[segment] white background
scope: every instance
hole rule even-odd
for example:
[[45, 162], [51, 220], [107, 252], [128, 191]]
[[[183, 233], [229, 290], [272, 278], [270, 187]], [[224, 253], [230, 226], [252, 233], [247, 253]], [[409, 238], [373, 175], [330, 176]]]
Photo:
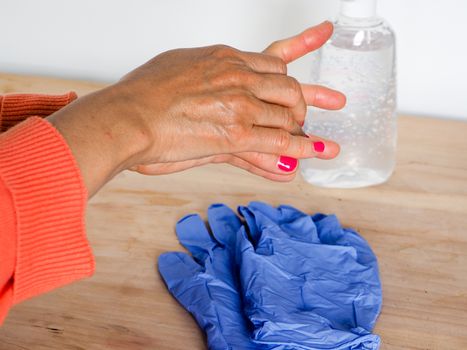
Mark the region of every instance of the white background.
[[[134, 0], [83, 0], [77, 1], [41, 0], [0, 0], [0, 71], [106, 81], [114, 81], [127, 72], [158, 53], [173, 48], [225, 43], [246, 50], [260, 50], [273, 40], [294, 34], [309, 26], [335, 16], [338, 8], [338, 0]], [[396, 32], [398, 41], [399, 110], [403, 112], [452, 118], [467, 118], [467, 0], [380, 0], [378, 12], [391, 23]], [[301, 80], [307, 80], [308, 74], [306, 58], [292, 65], [290, 72]]]

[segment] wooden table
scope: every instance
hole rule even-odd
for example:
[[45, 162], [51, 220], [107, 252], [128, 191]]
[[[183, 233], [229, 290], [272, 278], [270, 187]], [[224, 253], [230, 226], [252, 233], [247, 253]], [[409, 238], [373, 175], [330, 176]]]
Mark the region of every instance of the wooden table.
[[[374, 332], [382, 336], [383, 349], [467, 349], [467, 122], [401, 116], [399, 126], [398, 168], [388, 183], [380, 186], [355, 190], [332, 190], [312, 187], [299, 178], [288, 184], [273, 183], [228, 166], [208, 166], [168, 176], [149, 177], [127, 172], [120, 175], [91, 200], [87, 215], [88, 236], [96, 258], [97, 270], [93, 277], [28, 301], [14, 308], [0, 331], [0, 349], [206, 349], [203, 336], [190, 316], [169, 294], [156, 271], [156, 261], [159, 254], [172, 250], [182, 250], [174, 234], [174, 226], [178, 218], [189, 213], [204, 213], [211, 203], [223, 202], [233, 207], [254, 200], [262, 200], [273, 204], [288, 203], [310, 213], [318, 211], [337, 214], [344, 224], [355, 228], [369, 241], [379, 259], [384, 295], [384, 307]], [[54, 93], [74, 90], [81, 94], [100, 88], [101, 84], [0, 74], [0, 93], [15, 92], [45, 92]]]

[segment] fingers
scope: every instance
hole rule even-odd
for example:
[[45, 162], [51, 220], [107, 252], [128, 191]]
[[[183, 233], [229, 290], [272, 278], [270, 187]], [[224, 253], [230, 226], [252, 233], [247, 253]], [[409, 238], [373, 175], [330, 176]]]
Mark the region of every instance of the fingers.
[[[254, 113], [253, 120], [255, 125], [265, 127], [272, 128], [276, 128], [285, 130], [291, 133], [299, 133], [301, 129], [295, 118], [293, 109], [288, 108], [268, 103], [262, 103], [258, 108], [258, 113]], [[301, 120], [304, 120], [304, 117], [300, 117]]]
[[[303, 126], [306, 115], [307, 105], [313, 106], [324, 109], [335, 110], [343, 108], [346, 103], [346, 99], [345, 95], [338, 91], [318, 85], [304, 84], [300, 84], [293, 78], [281, 75], [265, 74], [263, 79], [258, 79], [258, 83], [251, 85], [251, 90], [255, 97], [261, 101], [283, 106], [288, 107], [288, 111], [284, 110], [263, 107], [268, 113], [262, 117], [258, 116], [257, 121], [261, 121], [258, 125], [282, 128], [288, 131], [293, 130], [296, 135], [298, 130], [297, 126]], [[293, 121], [289, 119], [291, 114]], [[272, 123], [266, 123], [269, 119]], [[292, 126], [294, 120], [296, 125]], [[280, 119], [282, 115], [282, 122]]]
[[211, 55], [222, 60], [237, 64], [240, 66], [245, 65], [253, 71], [260, 73], [270, 73], [287, 74], [287, 67], [283, 60], [279, 57], [274, 56], [261, 53], [242, 51], [226, 45], [213, 45], [215, 46], [206, 47], [205, 49], [210, 51]]
[[245, 154], [241, 155], [223, 154], [196, 160], [177, 162], [176, 163], [139, 165], [130, 169], [144, 175], [156, 175], [172, 173], [182, 171], [190, 168], [199, 166], [210, 163], [226, 163], [247, 171], [251, 173], [273, 181], [282, 182], [288, 182], [293, 180], [295, 176], [295, 171], [291, 172], [282, 171], [278, 168], [275, 168], [273, 164], [279, 157], [271, 155], [264, 155], [257, 156], [253, 154]]
[[294, 107], [303, 100], [304, 100], [300, 84], [293, 78], [285, 75], [271, 74], [261, 74], [251, 88], [255, 96], [262, 100], [272, 103], [274, 103], [288, 107]]
[[238, 57], [253, 71], [260, 73], [273, 73], [285, 75], [287, 74], [287, 66], [284, 61], [280, 58], [275, 56], [261, 53], [253, 52], [238, 51]]
[[[225, 248], [229, 249], [231, 253], [235, 252], [238, 230], [242, 227], [242, 223], [234, 211], [225, 205], [223, 204], [212, 204], [208, 210], [208, 219], [210, 230], [217, 242], [221, 243]], [[232, 266], [235, 262], [231, 261]]]
[[319, 48], [331, 37], [333, 30], [332, 22], [326, 21], [312, 28], [310, 28], [299, 34], [290, 38], [277, 41], [273, 43], [262, 52], [279, 58], [281, 58], [285, 63], [289, 63], [310, 52]]
[[[306, 112], [306, 105], [301, 86], [296, 79], [283, 74], [271, 73], [259, 73], [244, 68], [234, 72], [230, 72], [225, 79], [228, 80], [228, 85], [230, 89], [235, 88], [236, 97], [252, 95], [259, 100], [257, 105], [266, 102], [270, 104], [274, 104], [290, 108], [293, 117], [299, 125], [303, 125]], [[244, 99], [237, 102], [241, 105], [251, 101], [246, 101]]]
[[242, 159], [255, 167], [267, 172], [280, 175], [290, 174], [296, 172], [298, 169], [299, 161], [295, 158], [284, 156], [279, 156], [271, 154], [254, 152], [243, 152], [235, 154], [237, 157]]
[[344, 107], [346, 103], [346, 96], [342, 93], [338, 91], [318, 85], [302, 84], [301, 87], [306, 104], [320, 108], [331, 110], [335, 110], [340, 109]]
[[340, 149], [338, 144], [332, 141], [319, 138], [315, 136], [304, 137], [292, 135], [287, 131], [280, 129], [275, 129], [260, 127], [253, 127], [250, 136], [245, 139], [243, 143], [237, 146], [245, 151], [252, 151], [262, 153], [276, 154], [283, 155], [298, 159], [307, 158], [319, 157], [323, 159], [330, 159], [336, 157]]
[[271, 74], [262, 74], [257, 83], [252, 86], [252, 92], [260, 100], [279, 105], [289, 107], [293, 117], [297, 124], [301, 126], [303, 125], [307, 109], [305, 100], [300, 83], [293, 78], [285, 75]]
[[195, 167], [204, 165], [212, 162], [217, 156], [211, 156], [198, 159], [182, 161], [177, 162], [165, 163], [145, 164], [137, 165], [129, 169], [129, 170], [137, 172], [144, 175], [158, 175], [174, 173], [189, 169]]
[[[299, 126], [303, 125], [306, 113], [306, 105], [312, 105], [327, 109], [337, 109], [342, 108], [345, 104], [345, 97], [341, 92], [315, 85], [303, 84], [298, 83], [296, 79], [286, 75], [286, 66], [282, 59], [277, 57], [261, 54], [245, 52], [240, 51], [227, 47], [220, 50], [221, 54], [223, 52], [231, 53], [229, 57], [241, 58], [241, 64], [235, 69], [225, 71], [217, 80], [217, 84], [224, 85], [227, 83], [231, 87], [237, 88], [251, 93], [258, 99], [262, 101], [287, 107], [292, 111], [293, 117], [298, 125], [294, 127], [294, 133], [299, 133]], [[265, 126], [276, 127], [277, 123], [275, 121], [272, 125], [268, 124], [259, 124]], [[288, 125], [288, 119], [283, 122]], [[314, 28], [311, 32], [316, 32]]]
[[[272, 154], [253, 152], [244, 152], [235, 154], [224, 154], [193, 160], [171, 163], [139, 165], [130, 169], [144, 175], [158, 175], [179, 172], [190, 168], [199, 166], [210, 163], [226, 163], [245, 170], [251, 173], [273, 181], [282, 182], [288, 182], [293, 180], [298, 169], [298, 159], [286, 156], [279, 156]], [[314, 150], [314, 145], [320, 142], [324, 143], [324, 150], [321, 152], [322, 146], [318, 146], [318, 151], [315, 150], [316, 158], [325, 159], [331, 159], [339, 153], [339, 146], [333, 142], [311, 135], [308, 139]]]
[[196, 214], [192, 214], [184, 217], [176, 223], [176, 231], [179, 242], [190, 252], [195, 260], [204, 266], [204, 262], [210, 254], [210, 252], [217, 244], [212, 237], [207, 229], [207, 228], [200, 216]]
[[205, 269], [194, 261], [188, 254], [180, 252], [170, 252], [161, 254], [158, 259], [158, 269], [168, 288], [178, 299], [182, 304], [186, 306], [190, 305], [190, 300], [186, 296], [187, 293], [183, 293], [197, 276], [198, 274], [203, 272]]
[[233, 156], [228, 159], [226, 163], [230, 164], [234, 166], [245, 170], [255, 175], [277, 182], [289, 182], [293, 180], [296, 176], [296, 172], [279, 174], [272, 172], [267, 171], [255, 165], [250, 163], [239, 157]]
[[336, 142], [322, 138], [321, 137], [309, 134], [305, 137], [310, 140], [313, 146], [313, 150], [315, 153], [317, 158], [324, 160], [328, 160], [336, 158], [340, 152], [340, 146]]
[[[269, 173], [280, 174], [289, 174], [297, 171], [299, 163], [297, 159], [289, 156], [280, 156], [273, 154], [253, 152], [243, 152], [235, 154], [236, 156], [261, 169]], [[329, 144], [329, 141], [323, 139], [315, 136], [308, 137], [312, 143], [323, 142], [325, 150], [321, 152], [316, 152], [316, 158], [323, 159], [331, 159], [339, 153], [339, 149], [332, 151], [333, 143]], [[318, 145], [318, 149], [323, 146]], [[326, 144], [328, 144], [327, 150], [326, 148]]]

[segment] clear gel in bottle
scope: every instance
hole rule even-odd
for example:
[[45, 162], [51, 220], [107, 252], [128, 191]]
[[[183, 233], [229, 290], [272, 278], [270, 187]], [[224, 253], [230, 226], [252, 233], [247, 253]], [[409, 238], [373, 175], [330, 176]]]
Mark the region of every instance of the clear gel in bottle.
[[329, 87], [343, 92], [347, 97], [347, 106], [339, 111], [327, 111], [315, 108], [309, 108], [304, 128], [304, 132], [313, 134], [336, 141], [341, 145], [341, 154], [334, 160], [324, 160], [314, 159], [301, 161], [302, 174], [306, 181], [318, 186], [340, 188], [354, 188], [375, 185], [385, 182], [394, 171], [397, 134], [396, 97], [395, 37], [393, 31], [383, 19], [376, 16], [376, 0], [341, 0], [341, 10], [331, 39], [319, 50], [314, 53], [311, 74], [311, 82]]

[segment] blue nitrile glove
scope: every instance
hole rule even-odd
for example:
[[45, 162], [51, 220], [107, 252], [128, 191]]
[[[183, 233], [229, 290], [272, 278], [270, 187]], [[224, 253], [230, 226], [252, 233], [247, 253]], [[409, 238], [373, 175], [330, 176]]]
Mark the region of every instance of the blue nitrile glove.
[[[213, 235], [209, 233], [202, 219], [197, 215], [190, 215], [183, 218], [177, 223], [176, 229], [179, 240], [191, 253], [195, 261], [187, 254], [179, 252], [161, 254], [158, 263], [159, 270], [169, 290], [176, 298], [195, 318], [200, 327], [206, 332], [209, 349], [213, 350], [272, 349], [271, 347], [254, 344], [249, 337], [248, 323], [242, 312], [242, 304], [238, 290], [238, 280], [236, 263], [234, 259], [236, 246], [236, 234], [241, 226], [241, 222], [234, 212], [224, 205], [214, 205], [209, 208], [208, 213], [209, 222]], [[277, 349], [291, 350], [292, 348], [278, 348]]]
[[[365, 330], [351, 323], [346, 307], [339, 308], [342, 296], [337, 295], [334, 302], [327, 301], [325, 293], [333, 289], [323, 283], [323, 294], [313, 289], [314, 283], [307, 283], [306, 276], [313, 277], [313, 273], [307, 270], [323, 268], [332, 271], [335, 260], [327, 268], [322, 264], [318, 247], [314, 247], [311, 263], [307, 263], [310, 242], [318, 246], [322, 243], [336, 243], [336, 230], [328, 225], [324, 216], [317, 217], [317, 230], [311, 218], [291, 208], [280, 215], [273, 208], [252, 202], [251, 210], [241, 209], [248, 221], [252, 237], [256, 247], [255, 251], [238, 219], [230, 209], [221, 205], [212, 206], [208, 211], [209, 222], [215, 237], [210, 236], [199, 216], [190, 216], [181, 220], [177, 226], [177, 232], [180, 240], [192, 253], [201, 266], [183, 253], [167, 253], [159, 259], [159, 269], [171, 292], [195, 317], [207, 334], [209, 349], [376, 349], [380, 339]], [[242, 285], [243, 302], [238, 292], [239, 288], [237, 278], [239, 271]], [[366, 243], [356, 235], [358, 243], [367, 248]], [[254, 325], [243, 315], [242, 308], [246, 311]], [[342, 281], [333, 281], [338, 285], [346, 285], [346, 278]], [[309, 294], [317, 299], [316, 303], [302, 293]], [[284, 239], [286, 249], [278, 243]], [[357, 272], [348, 270], [343, 266], [338, 267], [344, 271]], [[279, 223], [273, 231], [274, 220]], [[308, 235], [301, 232], [311, 230]], [[318, 235], [320, 228], [324, 233]], [[346, 295], [349, 300], [353, 295]], [[349, 291], [356, 289], [350, 286]], [[370, 257], [374, 257], [370, 250]]]
[[378, 349], [380, 340], [378, 336], [370, 334], [381, 308], [382, 300], [381, 289], [376, 258], [365, 240], [352, 230], [342, 228], [335, 216], [328, 216], [320, 214], [309, 216], [289, 206], [281, 206], [277, 209], [263, 203], [253, 202], [247, 207], [240, 207], [239, 211], [247, 222], [252, 243], [248, 239], [238, 240], [240, 244], [237, 246], [244, 310], [254, 327], [252, 338], [261, 343], [294, 343], [308, 349]]

